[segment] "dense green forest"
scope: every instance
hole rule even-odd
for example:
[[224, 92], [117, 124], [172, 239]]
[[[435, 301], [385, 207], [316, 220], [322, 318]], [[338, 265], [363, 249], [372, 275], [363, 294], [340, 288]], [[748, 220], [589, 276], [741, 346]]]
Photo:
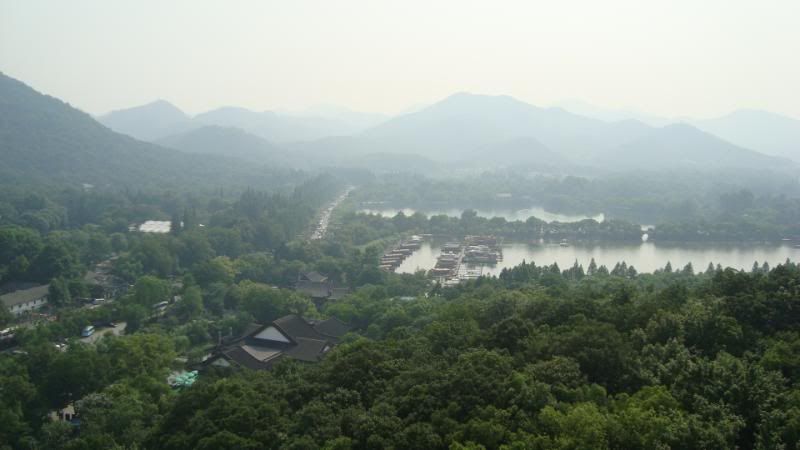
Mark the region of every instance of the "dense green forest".
[[[507, 448], [575, 449], [598, 448], [795, 448], [800, 434], [798, 291], [800, 268], [790, 261], [774, 268], [756, 266], [748, 273], [712, 266], [700, 272], [690, 266], [641, 274], [626, 265], [557, 268], [529, 263], [446, 290], [421, 274], [401, 275], [378, 271], [378, 259], [387, 245], [414, 232], [459, 236], [467, 234], [606, 240], [637, 240], [640, 226], [623, 221], [548, 224], [534, 218], [522, 223], [483, 218], [468, 210], [458, 218], [397, 215], [391, 219], [353, 213], [361, 191], [337, 215], [325, 240], [307, 239], [319, 210], [348, 185], [341, 177], [320, 174], [284, 189], [204, 192], [5, 187], [0, 202], [0, 281], [49, 283], [51, 321], [20, 322], [0, 309], [0, 327], [17, 326], [14, 349], [0, 354], [0, 448], [294, 448]], [[205, 369], [194, 386], [177, 391], [166, 384], [167, 375], [199, 364], [221, 337], [240, 334], [252, 323], [266, 323], [288, 314], [312, 318], [336, 317], [353, 326], [353, 331], [317, 365], [285, 361], [269, 372]], [[355, 292], [341, 300], [318, 305], [292, 288], [300, 272], [316, 270]], [[94, 288], [84, 275], [103, 261], [112, 261], [112, 274], [131, 288], [101, 307], [86, 307]], [[104, 337], [92, 345], [76, 339], [87, 324], [126, 322], [125, 335]], [[729, 210], [749, 215], [757, 201], [745, 190], [718, 198]], [[172, 222], [172, 232], [164, 234], [131, 233], [128, 226], [153, 218]], [[50, 420], [47, 415], [68, 405], [74, 406], [81, 424]], [[164, 314], [153, 314], [153, 305], [169, 301]]]
[[[0, 359], [0, 385], [4, 418], [0, 423], [0, 438], [12, 447], [63, 448], [559, 448], [795, 448], [800, 432], [797, 295], [800, 268], [789, 262], [766, 272], [760, 269], [747, 273], [712, 268], [698, 275], [689, 268], [646, 275], [614, 274], [524, 264], [493, 279], [482, 279], [451, 289], [429, 289], [409, 276], [394, 276], [360, 288], [355, 294], [312, 314], [335, 315], [358, 328], [319, 365], [283, 364], [270, 372], [206, 372], [197, 384], [181, 392], [170, 391], [163, 381], [177, 353], [209, 337], [208, 318], [213, 316], [200, 288], [185, 286], [184, 296], [198, 295], [195, 313], [182, 309], [125, 337], [103, 339], [96, 347], [72, 342], [64, 353], [54, 349], [47, 339], [57, 326], [40, 327], [23, 336], [25, 353]], [[247, 311], [249, 302], [275, 308], [277, 299], [292, 300], [292, 294], [268, 294], [250, 281], [228, 286]], [[41, 419], [48, 409], [60, 406], [71, 398], [81, 418], [80, 428]], [[160, 282], [141, 278], [131, 296], [145, 301]], [[284, 305], [260, 317], [267, 320], [288, 311], [311, 313], [300, 305]]]
[[[320, 206], [343, 184], [333, 176], [319, 176], [284, 193], [248, 190], [236, 197], [226, 196], [220, 191], [206, 195], [190, 193], [109, 192], [71, 189], [37, 192], [31, 189], [3, 188], [0, 203], [0, 281], [23, 280], [44, 282], [54, 277], [78, 274], [77, 264], [84, 269], [114, 253], [139, 255], [142, 267], [124, 277], [132, 279], [144, 273], [157, 273], [164, 276], [174, 273], [178, 261], [169, 258], [181, 257], [182, 267], [188, 268], [209, 255], [235, 257], [245, 253], [281, 248], [298, 234], [305, 232]], [[168, 236], [152, 236], [128, 233], [128, 227], [146, 220], [169, 220], [184, 224]], [[170, 256], [164, 258], [158, 246], [172, 247]]]
[[[623, 221], [547, 224], [534, 218], [522, 223], [480, 217], [470, 210], [458, 218], [395, 215], [392, 219], [352, 213], [355, 198], [343, 209], [325, 240], [307, 239], [318, 211], [348, 185], [339, 177], [324, 174], [280, 191], [245, 190], [241, 193], [101, 190], [5, 187], [0, 205], [0, 281], [49, 283], [51, 321], [30, 322], [16, 330], [14, 350], [0, 354], [0, 442], [9, 448], [432, 448], [794, 448], [800, 434], [798, 291], [800, 268], [790, 261], [774, 268], [755, 266], [750, 274], [713, 266], [697, 272], [690, 266], [642, 274], [625, 265], [558, 268], [529, 263], [446, 290], [420, 274], [400, 275], [379, 271], [376, 264], [386, 245], [410, 233], [459, 235], [489, 233], [517, 237], [546, 232], [548, 236], [608, 240], [638, 239], [640, 227]], [[288, 313], [311, 318], [337, 317], [355, 328], [319, 365], [285, 361], [269, 372], [205, 370], [193, 387], [174, 391], [166, 382], [167, 374], [200, 363], [220, 337], [241, 334], [251, 322], [267, 323]], [[299, 273], [309, 270], [319, 271], [355, 291], [344, 299], [319, 305], [292, 289]], [[85, 307], [94, 287], [83, 275], [96, 264], [113, 258], [112, 274], [131, 287], [117, 299], [99, 307]], [[122, 321], [127, 327], [123, 336], [106, 336], [93, 345], [76, 339], [84, 325]], [[171, 220], [174, 229], [165, 235], [130, 232], [128, 226], [149, 219]], [[81, 425], [49, 420], [47, 414], [71, 404], [76, 409]], [[755, 200], [744, 191], [726, 197], [730, 206], [747, 212]], [[0, 310], [0, 326], [19, 325], [7, 312]], [[153, 305], [169, 300], [165, 314], [153, 314]]]
[[[713, 267], [696, 274], [691, 266], [642, 274], [623, 266], [564, 268], [526, 264], [455, 288], [441, 289], [420, 275], [390, 275], [375, 268], [384, 242], [415, 231], [460, 234], [543, 227], [542, 222], [504, 223], [467, 213], [460, 218], [401, 216], [387, 219], [344, 213], [328, 239], [312, 242], [304, 238], [318, 209], [345, 186], [342, 180], [322, 175], [283, 194], [248, 190], [238, 195], [112, 193], [78, 190], [35, 191], [6, 188], [3, 204], [0, 271], [5, 281], [51, 282], [51, 306], [59, 319], [19, 330], [17, 351], [0, 355], [0, 442], [11, 448], [730, 448], [793, 448], [800, 432], [796, 302], [800, 270], [792, 263], [745, 273]], [[179, 392], [164, 382], [169, 372], [201, 360], [219, 335], [241, 333], [251, 321], [266, 323], [290, 312], [308, 317], [337, 317], [355, 327], [353, 333], [317, 366], [287, 361], [269, 373], [206, 371], [195, 386]], [[80, 298], [88, 296], [83, 272], [114, 254], [114, 274], [133, 287], [117, 301], [99, 308], [83, 308]], [[320, 307], [290, 289], [299, 272], [313, 268], [357, 290], [350, 297]], [[95, 346], [75, 340], [85, 324], [125, 320], [126, 336], [102, 338]], [[180, 223], [170, 234], [152, 235], [128, 232], [128, 224], [154, 218]], [[48, 413], [72, 403], [80, 418], [80, 427], [47, 419]], [[152, 316], [152, 304], [180, 295], [163, 316]], [[5, 313], [0, 322], [13, 323]]]

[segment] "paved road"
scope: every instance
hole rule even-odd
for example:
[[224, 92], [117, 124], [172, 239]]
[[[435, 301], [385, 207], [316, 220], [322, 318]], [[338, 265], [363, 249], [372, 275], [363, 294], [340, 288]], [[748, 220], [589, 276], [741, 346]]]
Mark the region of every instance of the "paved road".
[[335, 199], [324, 209], [314, 230], [311, 236], [311, 240], [318, 240], [324, 238], [325, 235], [330, 224], [330, 219], [333, 212], [338, 205], [347, 198], [354, 188], [353, 186], [349, 186], [342, 194]]

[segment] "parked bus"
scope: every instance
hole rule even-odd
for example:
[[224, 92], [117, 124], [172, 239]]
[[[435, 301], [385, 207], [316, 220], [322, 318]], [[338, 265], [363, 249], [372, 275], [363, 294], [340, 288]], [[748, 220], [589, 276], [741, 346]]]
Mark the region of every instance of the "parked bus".
[[94, 332], [95, 331], [95, 327], [91, 325], [87, 325], [82, 331], [81, 334], [82, 337], [87, 337], [91, 336]]
[[164, 302], [160, 302], [154, 305], [153, 304], [153, 309], [160, 310], [158, 309], [163, 309], [167, 307], [169, 303], [166, 301], [162, 301]]

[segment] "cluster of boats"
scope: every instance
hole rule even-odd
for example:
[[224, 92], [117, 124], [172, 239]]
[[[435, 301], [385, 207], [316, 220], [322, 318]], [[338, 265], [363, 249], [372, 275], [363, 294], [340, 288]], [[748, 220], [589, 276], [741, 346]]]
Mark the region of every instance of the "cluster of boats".
[[453, 278], [457, 273], [463, 257], [463, 249], [460, 243], [446, 243], [441, 248], [441, 253], [438, 258], [434, 268], [430, 269], [428, 273], [431, 277], [438, 278]]
[[403, 261], [415, 251], [421, 247], [424, 237], [415, 235], [407, 239], [401, 241], [396, 245], [382, 255], [379, 267], [382, 270], [389, 272], [394, 272], [400, 265]]
[[441, 252], [433, 269], [429, 269], [429, 275], [440, 280], [445, 284], [451, 284], [480, 276], [481, 272], [481, 265], [494, 264], [502, 260], [502, 252], [497, 238], [493, 236], [465, 236], [463, 243], [447, 243], [441, 247]]
[[492, 236], [466, 236], [464, 242], [465, 244], [463, 261], [467, 263], [484, 264], [495, 264], [502, 259], [502, 252], [496, 237]]

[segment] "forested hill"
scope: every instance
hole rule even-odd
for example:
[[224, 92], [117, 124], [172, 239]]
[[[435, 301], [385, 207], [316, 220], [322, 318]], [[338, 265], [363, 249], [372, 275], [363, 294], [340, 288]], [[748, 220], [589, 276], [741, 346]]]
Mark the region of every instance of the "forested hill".
[[713, 169], [725, 168], [776, 169], [793, 167], [793, 163], [787, 159], [770, 156], [751, 150], [736, 146], [713, 135], [704, 132], [686, 124], [674, 124], [657, 129], [643, 137], [634, 140], [609, 151], [601, 152], [594, 158], [598, 164], [618, 169], [654, 168]]
[[697, 121], [693, 124], [700, 129], [741, 146], [760, 150], [767, 154], [790, 158], [796, 161], [800, 161], [800, 120], [782, 115], [760, 110], [739, 110], [719, 118]]
[[190, 153], [230, 156], [257, 163], [269, 162], [274, 165], [289, 166], [293, 165], [289, 154], [267, 140], [238, 128], [209, 125], [166, 137], [156, 142], [160, 145]]
[[[482, 278], [454, 288], [428, 290], [422, 278], [390, 273], [318, 312], [308, 300], [252, 280], [269, 272], [256, 267], [265, 257], [242, 256], [236, 266], [244, 269], [238, 282], [209, 267], [231, 265], [227, 257], [198, 265], [184, 281], [199, 280], [204, 289], [187, 283], [180, 302], [159, 322], [134, 331], [131, 319], [125, 337], [104, 339], [96, 347], [71, 340], [67, 351], [57, 351], [46, 339], [80, 330], [79, 316], [26, 331], [21, 338], [23, 353], [0, 359], [0, 405], [6, 413], [0, 424], [0, 446], [10, 442], [9, 448], [266, 449], [499, 449], [617, 450], [628, 449], [796, 449], [800, 431], [800, 348], [798, 293], [800, 270], [794, 263], [757, 267], [750, 273], [711, 267], [700, 275], [689, 265], [676, 272], [668, 266], [649, 276], [621, 268], [540, 266], [524, 263], [492, 279]], [[299, 308], [307, 313], [340, 318], [356, 328], [317, 365], [285, 360], [268, 372], [208, 368], [194, 386], [172, 393], [164, 382], [179, 352], [185, 353], [190, 343], [208, 343], [229, 326], [247, 327], [248, 316], [268, 321]], [[149, 275], [141, 278], [120, 304], [148, 309], [170, 285]], [[72, 398], [80, 418], [80, 428], [42, 418]], [[237, 316], [219, 317], [228, 308], [239, 310]], [[149, 241], [143, 249], [169, 249]]]
[[113, 130], [140, 140], [151, 142], [163, 137], [196, 128], [188, 115], [172, 104], [164, 100], [158, 100], [147, 104], [132, 108], [113, 111], [97, 118], [99, 122]]
[[86, 114], [57, 99], [37, 92], [18, 80], [0, 73], [0, 180], [5, 183], [66, 184], [142, 188], [150, 186], [177, 189], [184, 189], [200, 183], [209, 186], [250, 186], [269, 187], [281, 184], [294, 175], [287, 172], [277, 172], [269, 168], [219, 156], [205, 155], [190, 155], [139, 141], [111, 131]]
[[428, 157], [444, 160], [462, 159], [468, 151], [518, 138], [534, 138], [550, 149], [564, 156], [580, 156], [589, 150], [619, 145], [635, 137], [643, 136], [651, 129], [643, 124], [622, 129], [615, 125], [569, 113], [560, 109], [543, 109], [506, 96], [491, 96], [459, 93], [448, 97], [422, 110], [394, 118], [365, 132], [361, 137], [393, 151], [407, 151], [411, 149]]

